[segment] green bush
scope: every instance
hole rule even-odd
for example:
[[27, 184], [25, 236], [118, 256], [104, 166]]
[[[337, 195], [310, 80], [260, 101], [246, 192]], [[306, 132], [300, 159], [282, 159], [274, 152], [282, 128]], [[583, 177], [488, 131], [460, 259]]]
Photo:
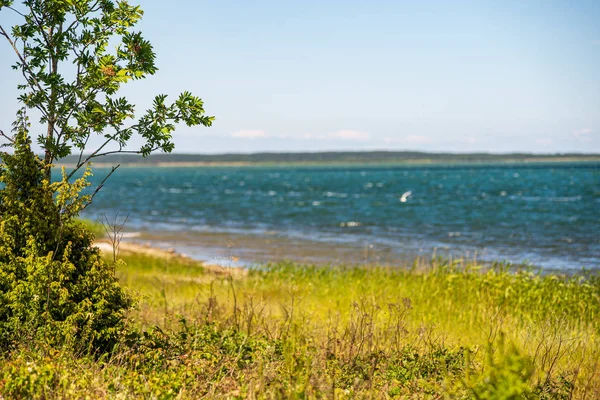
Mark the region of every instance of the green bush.
[[50, 183], [45, 176], [45, 165], [31, 150], [28, 136], [23, 129], [15, 138], [13, 154], [2, 154], [0, 182], [3, 186], [0, 190], [0, 347], [5, 350], [17, 342], [38, 341], [54, 346], [69, 346], [77, 350], [107, 351], [117, 342], [124, 327], [124, 313], [132, 302], [119, 285], [114, 274], [114, 267], [103, 261], [97, 248], [93, 247], [93, 235], [81, 224], [74, 219], [87, 199], [79, 194], [87, 184], [86, 175], [70, 184], [65, 177], [61, 182]]

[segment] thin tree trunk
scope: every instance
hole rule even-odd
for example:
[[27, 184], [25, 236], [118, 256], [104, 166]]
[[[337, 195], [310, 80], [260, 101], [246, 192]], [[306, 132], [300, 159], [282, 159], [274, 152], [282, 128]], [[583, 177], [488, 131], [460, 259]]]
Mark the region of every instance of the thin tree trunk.
[[[51, 178], [51, 165], [53, 160], [52, 153], [50, 149], [46, 148], [44, 162], [45, 160], [45, 169], [46, 167], [45, 173], [46, 177], [50, 182]], [[47, 143], [51, 143], [53, 139], [54, 124], [55, 124], [53, 115], [51, 115], [52, 120], [49, 119], [48, 123], [47, 136]]]
[[[54, 160], [55, 155], [52, 150], [48, 146], [52, 144], [54, 137], [54, 133], [56, 121], [56, 106], [57, 94], [55, 88], [51, 88], [48, 109], [47, 136], [46, 135], [45, 164], [45, 173], [46, 177], [50, 182], [51, 178], [51, 165]], [[52, 45], [53, 35], [52, 27], [50, 29], [48, 37], [50, 56], [51, 57], [50, 64], [50, 70], [51, 74], [55, 75], [57, 74], [58, 60]]]

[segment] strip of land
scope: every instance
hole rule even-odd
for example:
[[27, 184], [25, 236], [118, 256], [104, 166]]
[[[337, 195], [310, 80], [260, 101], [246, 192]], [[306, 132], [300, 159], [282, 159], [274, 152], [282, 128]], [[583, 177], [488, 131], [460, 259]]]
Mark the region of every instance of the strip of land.
[[[600, 162], [600, 154], [591, 153], [587, 154], [568, 153], [562, 154], [529, 154], [523, 153], [501, 154], [479, 153], [440, 153], [380, 151], [366, 151], [362, 152], [325, 152], [303, 153], [263, 153], [241, 154], [154, 154], [144, 158], [140, 156], [131, 154], [111, 155], [94, 160], [94, 165], [100, 167], [118, 164], [129, 166], [180, 167], [195, 167], [228, 166], [234, 167], [249, 166], [293, 165], [303, 166], [318, 165], [421, 165], [448, 164], [485, 164], [494, 163], [503, 164], [526, 163], [557, 163]], [[57, 166], [64, 166], [68, 168], [75, 166], [79, 157], [69, 156], [56, 163]]]

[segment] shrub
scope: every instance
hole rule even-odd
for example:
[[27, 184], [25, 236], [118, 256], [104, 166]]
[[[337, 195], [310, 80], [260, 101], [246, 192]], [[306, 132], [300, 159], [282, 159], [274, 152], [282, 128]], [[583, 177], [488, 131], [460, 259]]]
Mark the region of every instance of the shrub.
[[13, 154], [3, 154], [0, 179], [3, 187], [0, 191], [0, 347], [5, 350], [17, 341], [39, 341], [54, 346], [66, 345], [78, 350], [106, 351], [114, 346], [124, 328], [124, 313], [131, 304], [131, 300], [119, 285], [114, 274], [114, 266], [108, 264], [100, 257], [98, 249], [93, 246], [93, 235], [74, 219], [87, 199], [79, 194], [87, 184], [86, 175], [70, 184], [64, 176], [61, 182], [50, 183], [44, 173], [43, 162], [32, 152], [28, 134], [22, 129], [15, 137]]

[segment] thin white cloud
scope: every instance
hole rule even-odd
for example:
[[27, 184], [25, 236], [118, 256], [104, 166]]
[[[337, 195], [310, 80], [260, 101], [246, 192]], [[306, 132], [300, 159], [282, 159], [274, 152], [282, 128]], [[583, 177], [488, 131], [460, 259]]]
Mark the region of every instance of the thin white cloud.
[[265, 131], [261, 130], [249, 129], [245, 129], [247, 130], [241, 130], [231, 133], [231, 137], [236, 138], [249, 139], [253, 139], [266, 138], [269, 136], [268, 135]]
[[592, 133], [592, 129], [590, 128], [580, 128], [582, 129], [573, 130], [572, 132], [574, 136], [578, 137], [588, 135]]
[[327, 137], [333, 139], [338, 139], [350, 141], [367, 141], [372, 137], [369, 133], [356, 130], [340, 130], [335, 132], [327, 134]]
[[552, 145], [554, 142], [553, 140], [546, 138], [538, 138], [540, 139], [536, 139], [535, 142], [536, 144], [544, 146]]

